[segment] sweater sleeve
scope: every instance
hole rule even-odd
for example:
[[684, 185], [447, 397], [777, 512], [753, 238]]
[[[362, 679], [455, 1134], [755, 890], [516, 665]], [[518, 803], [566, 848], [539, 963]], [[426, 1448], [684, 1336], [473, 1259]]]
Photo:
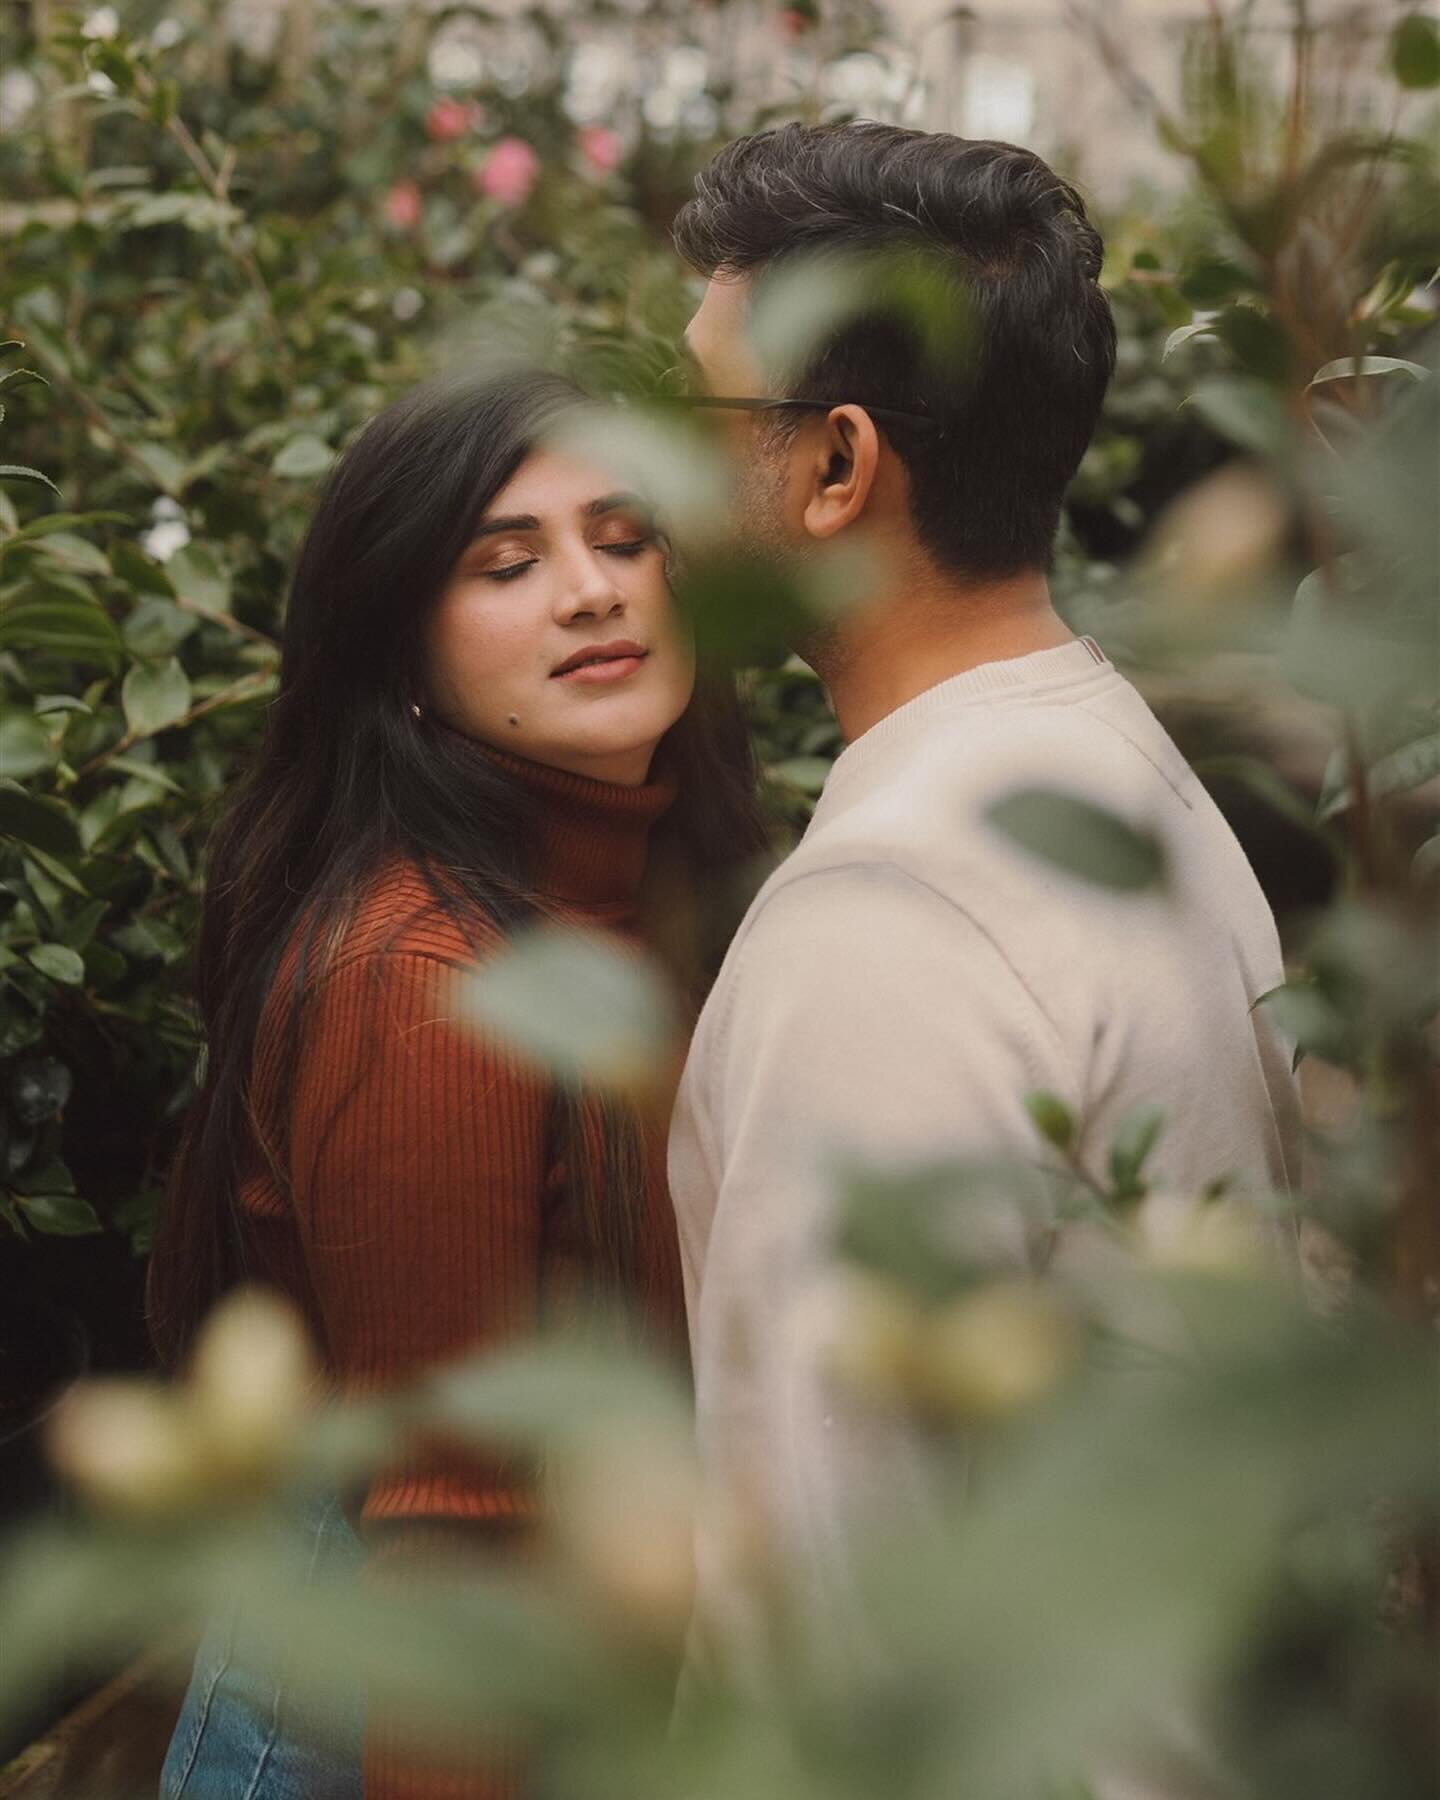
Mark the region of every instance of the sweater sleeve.
[[[532, 1331], [538, 1321], [542, 1198], [546, 1173], [544, 1083], [455, 1016], [452, 967], [432, 955], [393, 953], [356, 958], [329, 975], [310, 1005], [291, 1115], [290, 1154], [294, 1206], [330, 1363], [344, 1393], [365, 1393], [401, 1384], [430, 1367]], [[510, 1549], [533, 1510], [533, 1495], [515, 1467], [437, 1445], [420, 1448], [372, 1482], [359, 1516], [376, 1580], [403, 1585], [422, 1570], [431, 1544], [461, 1535], [497, 1552]], [[516, 1776], [499, 1768], [471, 1777], [413, 1769], [381, 1720], [366, 1732], [365, 1800], [505, 1800], [519, 1791]]]
[[[1041, 1148], [1023, 1105], [1025, 1092], [1043, 1086], [1074, 1099], [1074, 1078], [1049, 1019], [995, 944], [961, 909], [898, 868], [865, 864], [826, 870], [779, 887], [747, 925], [703, 1018], [681, 1088], [671, 1139], [670, 1180], [683, 1237], [693, 1218], [691, 1318], [700, 1447], [708, 1472], [757, 1506], [784, 1543], [795, 1579], [825, 1610], [827, 1641], [865, 1653], [868, 1638], [854, 1552], [878, 1517], [888, 1524], [909, 1505], [925, 1509], [928, 1484], [921, 1450], [903, 1421], [847, 1392], [830, 1374], [832, 1237], [837, 1177], [847, 1162], [899, 1173], [934, 1160], [1008, 1156], [1035, 1161]], [[691, 1652], [697, 1674], [713, 1656], [738, 1669], [764, 1661], [763, 1624], [726, 1544], [703, 1535], [697, 1548], [698, 1626]], [[983, 1227], [994, 1252], [1020, 1261], [1027, 1253], [1020, 1216], [999, 1207]]]

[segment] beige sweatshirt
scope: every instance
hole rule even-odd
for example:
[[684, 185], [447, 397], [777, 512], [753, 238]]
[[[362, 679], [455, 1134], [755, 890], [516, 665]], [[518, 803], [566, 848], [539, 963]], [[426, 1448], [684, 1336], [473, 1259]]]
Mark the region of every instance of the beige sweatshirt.
[[[1138, 693], [1086, 639], [981, 667], [933, 687], [868, 731], [840, 755], [803, 842], [764, 886], [740, 929], [698, 1024], [673, 1119], [668, 1172], [679, 1228], [696, 1379], [699, 1449], [711, 1475], [736, 1485], [764, 1511], [803, 1586], [843, 1622], [853, 1547], [873, 1518], [891, 1519], [904, 1496], [923, 1506], [925, 1479], [896, 1426], [846, 1402], [817, 1351], [816, 1273], [826, 1267], [834, 1164], [851, 1157], [894, 1167], [942, 1156], [1041, 1158], [1043, 1149], [1022, 1102], [1037, 1087], [1059, 1094], [1082, 1120], [1084, 1152], [1100, 1171], [1116, 1124], [1141, 1103], [1160, 1103], [1170, 1120], [1149, 1167], [1162, 1186], [1190, 1191], [1227, 1172], [1260, 1190], [1283, 1190], [1298, 1172], [1298, 1113], [1289, 1046], [1253, 1002], [1283, 978], [1275, 923], [1244, 856], [1222, 817]], [[1169, 865], [1163, 890], [1122, 893], [1087, 884], [1018, 849], [983, 817], [995, 798], [1024, 786], [1063, 788], [1159, 836]], [[699, 1611], [705, 1636], [750, 1638], [755, 1623], [723, 1531], [703, 1529], [698, 1547]]]

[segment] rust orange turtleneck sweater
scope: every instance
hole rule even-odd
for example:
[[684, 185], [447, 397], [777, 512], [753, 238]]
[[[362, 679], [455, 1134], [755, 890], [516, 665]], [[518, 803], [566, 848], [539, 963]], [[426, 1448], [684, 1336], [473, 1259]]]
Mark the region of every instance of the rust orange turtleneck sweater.
[[[475, 962], [474, 944], [438, 909], [418, 870], [399, 864], [378, 879], [333, 957], [306, 993], [293, 1088], [282, 1091], [282, 1057], [293, 957], [282, 968], [257, 1044], [254, 1100], [267, 1139], [287, 1143], [288, 1196], [267, 1169], [256, 1169], [242, 1190], [251, 1265], [301, 1305], [341, 1392], [350, 1396], [397, 1386], [432, 1365], [535, 1331], [550, 1297], [572, 1292], [578, 1242], [557, 1145], [552, 1141], [547, 1079], [451, 1015], [452, 970]], [[631, 934], [651, 827], [674, 800], [673, 782], [623, 788], [495, 754], [542, 801], [537, 888], [575, 922]], [[434, 1451], [388, 1470], [371, 1485], [360, 1512], [360, 1530], [393, 1561], [441, 1526], [495, 1533], [532, 1515], [534, 1497], [515, 1472]], [[684, 1313], [673, 1217], [665, 1189], [663, 1134], [654, 1127], [636, 1299], [661, 1339], [683, 1345]], [[521, 1789], [513, 1770], [460, 1779], [411, 1767], [380, 1724], [366, 1733], [365, 1800], [507, 1800]]]

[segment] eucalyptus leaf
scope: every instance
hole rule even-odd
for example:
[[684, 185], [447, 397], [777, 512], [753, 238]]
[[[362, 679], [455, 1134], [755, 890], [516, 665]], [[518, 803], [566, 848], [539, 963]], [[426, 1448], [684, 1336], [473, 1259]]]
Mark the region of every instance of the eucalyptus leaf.
[[1023, 788], [1001, 798], [988, 807], [986, 817], [995, 828], [1027, 852], [1088, 883], [1124, 892], [1139, 892], [1163, 887], [1167, 862], [1159, 839], [1083, 797], [1056, 789]]
[[460, 1005], [475, 1027], [566, 1081], [629, 1090], [658, 1078], [674, 1048], [677, 1019], [664, 982], [646, 960], [594, 934], [554, 927], [537, 927], [517, 933], [503, 949], [459, 982]]

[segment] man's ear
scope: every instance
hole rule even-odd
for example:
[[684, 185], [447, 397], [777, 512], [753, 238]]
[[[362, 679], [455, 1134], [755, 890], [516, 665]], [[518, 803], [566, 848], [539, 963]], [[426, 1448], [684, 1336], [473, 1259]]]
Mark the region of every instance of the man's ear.
[[805, 528], [814, 538], [829, 539], [856, 521], [864, 510], [875, 483], [879, 465], [879, 436], [869, 414], [860, 406], [846, 405], [834, 408], [826, 415], [820, 432], [810, 439], [809, 448], [812, 456], [811, 489], [803, 514]]

